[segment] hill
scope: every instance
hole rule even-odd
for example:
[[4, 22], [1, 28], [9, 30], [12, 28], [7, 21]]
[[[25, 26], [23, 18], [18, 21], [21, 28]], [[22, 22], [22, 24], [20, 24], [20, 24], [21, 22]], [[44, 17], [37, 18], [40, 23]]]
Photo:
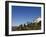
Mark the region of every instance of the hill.
[[41, 21], [37, 22], [31, 23], [27, 23], [27, 26], [25, 23], [24, 25], [22, 24], [18, 26], [12, 26], [12, 31], [16, 31], [27, 30], [40, 30], [41, 28]]

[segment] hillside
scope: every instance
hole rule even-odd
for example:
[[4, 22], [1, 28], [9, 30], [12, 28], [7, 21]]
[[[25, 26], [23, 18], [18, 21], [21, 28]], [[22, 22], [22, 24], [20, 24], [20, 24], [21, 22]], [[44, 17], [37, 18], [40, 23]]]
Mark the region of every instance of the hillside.
[[25, 23], [24, 25], [22, 24], [18, 26], [12, 26], [12, 31], [16, 31], [27, 30], [40, 30], [41, 28], [41, 21], [37, 22], [31, 23], [27, 23], [27, 26]]

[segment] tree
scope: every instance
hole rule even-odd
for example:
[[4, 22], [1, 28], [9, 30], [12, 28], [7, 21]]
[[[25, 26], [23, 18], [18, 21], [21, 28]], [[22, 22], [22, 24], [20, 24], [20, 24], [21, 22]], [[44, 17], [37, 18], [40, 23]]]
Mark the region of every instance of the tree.
[[24, 23], [24, 31], [26, 29], [26, 25]]
[[30, 22], [27, 22], [27, 24], [30, 24]]
[[19, 30], [22, 30], [22, 23], [19, 27]]

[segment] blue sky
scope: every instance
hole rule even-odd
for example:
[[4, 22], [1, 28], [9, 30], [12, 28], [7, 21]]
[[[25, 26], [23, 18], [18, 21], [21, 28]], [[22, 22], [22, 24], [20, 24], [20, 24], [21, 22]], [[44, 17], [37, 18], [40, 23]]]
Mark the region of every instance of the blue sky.
[[20, 6], [12, 6], [12, 26], [15, 26], [26, 23], [28, 20], [30, 22], [36, 18], [34, 17], [38, 17], [39, 16], [40, 18], [41, 14], [41, 7], [32, 7]]

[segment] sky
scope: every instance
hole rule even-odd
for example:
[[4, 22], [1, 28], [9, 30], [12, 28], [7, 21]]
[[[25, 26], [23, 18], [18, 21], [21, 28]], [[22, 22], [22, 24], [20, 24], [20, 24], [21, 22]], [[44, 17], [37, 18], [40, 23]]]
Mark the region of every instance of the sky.
[[33, 7], [21, 6], [12, 6], [12, 26], [18, 26], [18, 25], [26, 23], [27, 21], [30, 22], [31, 22], [35, 19], [37, 19], [35, 18], [39, 16], [40, 18], [41, 15], [41, 7]]

